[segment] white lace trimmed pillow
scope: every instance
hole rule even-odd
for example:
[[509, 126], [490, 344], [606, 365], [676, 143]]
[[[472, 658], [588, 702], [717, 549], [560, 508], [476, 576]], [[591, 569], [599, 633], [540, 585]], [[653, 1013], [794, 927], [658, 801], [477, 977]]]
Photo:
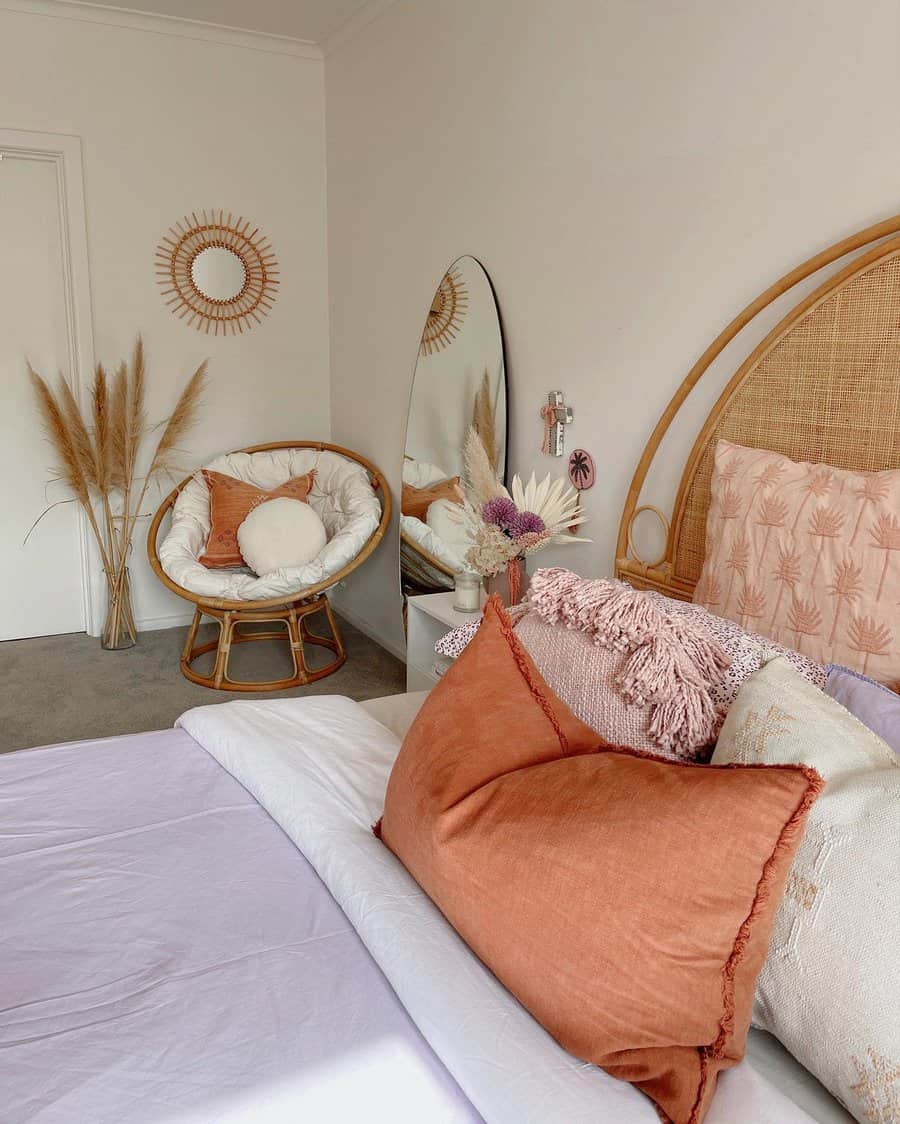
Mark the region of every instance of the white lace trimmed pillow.
[[768, 663], [745, 683], [722, 728], [712, 763], [785, 764], [802, 763], [817, 770], [827, 786], [810, 812], [805, 836], [793, 864], [774, 925], [768, 958], [757, 981], [754, 1022], [772, 1033], [862, 1122], [886, 1124], [900, 1120], [900, 1003], [900, 757], [836, 701], [816, 689], [781, 658]]

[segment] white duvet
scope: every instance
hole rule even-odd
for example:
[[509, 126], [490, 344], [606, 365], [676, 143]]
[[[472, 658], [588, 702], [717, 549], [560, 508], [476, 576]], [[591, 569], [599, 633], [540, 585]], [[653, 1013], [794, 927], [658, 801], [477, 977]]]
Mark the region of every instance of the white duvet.
[[[263, 805], [310, 861], [352, 923], [425, 1038], [488, 1124], [657, 1124], [658, 1117], [650, 1101], [632, 1087], [569, 1055], [541, 1028], [473, 954], [397, 860], [372, 834], [371, 825], [380, 816], [388, 777], [400, 744], [398, 737], [350, 699], [328, 696], [260, 702], [242, 701], [194, 709], [178, 722]], [[850, 1119], [814, 1082], [782, 1059], [772, 1065], [786, 1096], [749, 1061], [722, 1075], [707, 1124], [801, 1124], [846, 1121]], [[813, 1116], [795, 1102], [808, 1104]]]

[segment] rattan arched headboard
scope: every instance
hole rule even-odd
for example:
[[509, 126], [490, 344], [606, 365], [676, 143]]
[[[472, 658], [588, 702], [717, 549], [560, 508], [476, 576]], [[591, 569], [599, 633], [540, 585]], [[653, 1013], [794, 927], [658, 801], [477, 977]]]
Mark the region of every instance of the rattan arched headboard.
[[[653, 588], [675, 598], [690, 599], [702, 568], [714, 446], [720, 437], [751, 447], [770, 449], [796, 459], [869, 472], [900, 467], [900, 240], [900, 214], [845, 239], [789, 272], [746, 307], [714, 340], [688, 374], [654, 430], [636, 469], [623, 511], [616, 553], [616, 576], [640, 588]], [[684, 469], [662, 557], [650, 563], [637, 559], [631, 547], [632, 522], [641, 511], [640, 494], [658, 447], [688, 395], [724, 348], [768, 305], [819, 270], [854, 252], [856, 256], [795, 306], [755, 348], [729, 381], [698, 435]]]

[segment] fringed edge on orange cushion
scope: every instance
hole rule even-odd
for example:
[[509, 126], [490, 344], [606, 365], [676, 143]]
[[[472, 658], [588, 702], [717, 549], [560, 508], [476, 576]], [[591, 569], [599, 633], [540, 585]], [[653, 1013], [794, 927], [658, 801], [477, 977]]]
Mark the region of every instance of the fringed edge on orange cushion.
[[687, 1124], [699, 1124], [699, 1113], [709, 1080], [709, 1063], [722, 1057], [729, 1038], [733, 1032], [735, 1015], [734, 990], [735, 974], [745, 952], [753, 926], [769, 899], [777, 861], [788, 845], [788, 838], [823, 790], [825, 783], [817, 771], [804, 765], [739, 765], [738, 768], [770, 768], [789, 769], [802, 773], [808, 782], [805, 792], [791, 816], [786, 822], [770, 855], [763, 867], [750, 912], [738, 930], [731, 953], [722, 970], [723, 1014], [716, 1039], [708, 1046], [700, 1048], [700, 1082], [696, 1099]]
[[497, 594], [493, 594], [485, 603], [483, 616], [487, 615], [488, 609], [494, 609], [501, 632], [507, 642], [517, 666], [533, 697], [547, 718], [557, 736], [562, 752], [568, 756], [570, 749], [569, 741], [561, 727], [551, 704], [532, 674], [529, 658], [515, 633], [513, 624], [503, 605], [502, 600]]

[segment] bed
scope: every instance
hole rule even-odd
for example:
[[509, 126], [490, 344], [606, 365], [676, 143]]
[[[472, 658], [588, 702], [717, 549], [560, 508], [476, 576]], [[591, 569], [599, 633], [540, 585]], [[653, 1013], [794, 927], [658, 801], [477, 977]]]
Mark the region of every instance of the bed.
[[[640, 1092], [564, 1052], [478, 961], [371, 830], [403, 732], [423, 696], [402, 696], [362, 706], [337, 695], [305, 699], [231, 703], [189, 711], [172, 731], [20, 751], [3, 760], [2, 933], [3, 977], [0, 1023], [0, 1075], [4, 1124], [259, 1122], [283, 1120], [535, 1124], [544, 1122], [654, 1124], [656, 1112]], [[757, 1037], [750, 1061], [723, 1077], [711, 1124], [844, 1124], [851, 1119], [772, 1039]]]
[[[288, 1120], [516, 1124], [655, 1124], [657, 1113], [641, 1092], [566, 1054], [491, 975], [372, 832], [402, 735], [422, 701], [411, 695], [361, 705], [335, 695], [300, 699], [236, 702], [188, 711], [172, 731], [20, 751], [0, 758], [0, 956], [0, 1119], [5, 1124], [186, 1124]], [[764, 441], [759, 409], [729, 410], [737, 394], [762, 394], [804, 406], [770, 438], [788, 456], [807, 451], [847, 467], [897, 467], [900, 414], [900, 215], [826, 250], [761, 295], [712, 345], [679, 392], [639, 464], [623, 515], [616, 569], [632, 582], [689, 598], [702, 519], [710, 440], [736, 419], [757, 417], [756, 443]], [[698, 437], [669, 528], [665, 554], [649, 563], [634, 556], [631, 531], [646, 474], [661, 437], [692, 386], [738, 330], [786, 289], [852, 252], [859, 256], [798, 305], [743, 364]], [[708, 1124], [848, 1124], [853, 1118], [772, 1039], [753, 1031], [745, 1061], [722, 1076]], [[852, 444], [846, 433], [870, 425], [873, 439]], [[772, 352], [791, 357], [792, 369], [776, 372]]]

